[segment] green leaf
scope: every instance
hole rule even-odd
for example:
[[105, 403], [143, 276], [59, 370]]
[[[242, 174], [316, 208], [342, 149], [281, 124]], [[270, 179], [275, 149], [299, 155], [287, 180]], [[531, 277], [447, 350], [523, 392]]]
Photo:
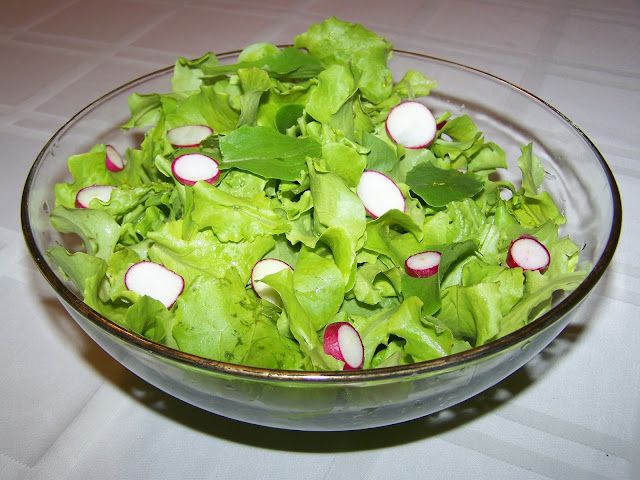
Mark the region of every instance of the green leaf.
[[241, 97], [241, 113], [237, 126], [248, 125], [253, 127], [256, 123], [260, 101], [264, 93], [270, 89], [270, 82], [269, 75], [263, 70], [256, 68], [250, 68], [248, 69], [239, 69], [237, 73], [242, 87], [243, 93]]
[[270, 46], [266, 46], [263, 42], [256, 51], [245, 50], [240, 55], [237, 63], [228, 65], [204, 64], [199, 65], [200, 71], [197, 76], [205, 82], [210, 82], [222, 76], [234, 73], [240, 68], [248, 68], [255, 67], [267, 71], [272, 77], [296, 80], [316, 77], [324, 68], [317, 59], [305, 52], [296, 48], [288, 47], [276, 51]]
[[423, 315], [432, 315], [436, 313], [441, 305], [441, 290], [444, 278], [449, 272], [451, 267], [461, 259], [471, 254], [477, 248], [474, 242], [470, 240], [465, 242], [451, 244], [444, 247], [434, 247], [429, 250], [442, 252], [437, 274], [424, 278], [417, 278], [404, 273], [402, 277], [402, 293], [405, 299], [414, 296], [420, 299], [423, 306], [422, 311]]
[[317, 85], [311, 90], [306, 108], [306, 112], [316, 120], [322, 123], [330, 123], [332, 115], [336, 114], [350, 97], [354, 94], [357, 87], [351, 70], [348, 66], [338, 65], [331, 65], [317, 76]]
[[545, 173], [539, 158], [533, 155], [533, 144], [529, 143], [528, 145], [520, 147], [522, 154], [518, 160], [518, 166], [522, 173], [522, 189], [525, 196], [536, 196], [544, 178]]
[[100, 293], [103, 287], [107, 265], [105, 261], [99, 257], [81, 252], [71, 254], [64, 247], [54, 246], [47, 251], [47, 255], [58, 265], [65, 276], [73, 281], [87, 305], [113, 322], [126, 328], [127, 324], [125, 317], [128, 305], [101, 300]]
[[406, 314], [400, 314], [390, 317], [388, 332], [405, 340], [404, 352], [410, 355], [415, 363], [443, 357], [450, 354], [453, 346], [453, 337], [450, 330], [437, 327], [422, 317], [421, 312], [421, 304], [414, 296], [404, 301], [400, 309], [400, 313], [404, 313], [402, 308], [406, 308]]
[[146, 94], [139, 94], [134, 92], [129, 96], [127, 100], [130, 112], [130, 120], [120, 127], [125, 131], [135, 127], [140, 128], [148, 127], [157, 123], [160, 117], [162, 104], [161, 95], [156, 93]]
[[498, 335], [502, 319], [501, 308], [501, 299], [500, 284], [496, 282], [482, 283], [470, 286], [453, 286], [446, 289], [442, 292], [442, 305], [437, 317], [450, 328], [456, 338], [462, 338], [469, 341], [473, 345], [478, 346], [490, 341]]
[[248, 294], [239, 278], [230, 271], [225, 278], [200, 278], [187, 288], [177, 301], [176, 318], [177, 322], [173, 329], [173, 335], [180, 349], [185, 352], [224, 362], [278, 369], [302, 369], [302, 356], [296, 343], [280, 335], [273, 321], [263, 314], [260, 302]]
[[436, 80], [427, 77], [421, 72], [409, 70], [404, 75], [402, 79], [394, 86], [394, 90], [399, 96], [413, 100], [413, 99], [429, 95], [431, 90], [439, 85]]
[[548, 192], [543, 191], [539, 194], [535, 195], [530, 195], [518, 193], [514, 196], [514, 204], [513, 213], [521, 225], [530, 228], [538, 227], [550, 221], [559, 226], [567, 221], [559, 210], [557, 205]]
[[322, 153], [321, 147], [316, 140], [306, 137], [291, 137], [280, 133], [272, 128], [259, 126], [253, 127], [245, 125], [220, 139], [220, 147], [222, 154], [221, 169], [237, 168], [270, 178], [277, 178], [290, 181], [298, 180], [307, 168], [305, 159], [319, 157]]
[[340, 65], [344, 66], [352, 64], [362, 72], [362, 76], [359, 87], [364, 97], [373, 103], [379, 103], [385, 99], [392, 93], [393, 81], [391, 70], [387, 67], [387, 61], [391, 55], [392, 44], [358, 24], [344, 22], [332, 17], [319, 24], [314, 24], [304, 33], [297, 36], [294, 43], [297, 48], [304, 48], [313, 56], [319, 60], [324, 67], [329, 67], [333, 65]]
[[316, 330], [323, 328], [332, 317], [337, 313], [344, 298], [345, 291], [342, 273], [333, 261], [303, 248], [298, 257], [293, 275], [293, 285], [298, 301], [308, 314]]
[[362, 339], [365, 351], [365, 357], [364, 368], [369, 368], [376, 352], [380, 347], [388, 345], [390, 336], [394, 335], [404, 340], [404, 346], [403, 351], [412, 356], [413, 362], [424, 361], [450, 354], [453, 344], [453, 339], [450, 332], [422, 319], [422, 304], [418, 298], [414, 296], [407, 299], [399, 305], [390, 308], [369, 317], [355, 317], [354, 326], [358, 331]]
[[369, 150], [367, 157], [367, 170], [374, 170], [383, 173], [388, 172], [394, 165], [397, 160], [396, 153], [390, 145], [377, 136], [367, 132], [363, 132], [362, 137], [362, 145]]
[[[582, 271], [571, 272], [565, 275], [561, 275], [550, 278], [540, 274], [538, 271], [526, 271], [525, 290], [523, 297], [502, 320], [500, 328], [500, 336], [508, 334], [527, 324], [534, 318], [545, 311], [548, 307], [552, 294], [558, 290], [572, 291], [584, 280], [586, 273]], [[543, 305], [543, 310], [539, 309], [540, 305]], [[537, 310], [536, 314], [531, 313]]]
[[126, 178], [108, 170], [105, 163], [106, 155], [106, 149], [104, 144], [97, 144], [88, 152], [81, 154], [70, 156], [67, 161], [68, 167], [73, 179], [72, 183], [57, 183], [54, 188], [56, 199], [56, 205], [61, 205], [70, 208], [74, 208], [77, 192], [85, 187], [93, 185], [108, 185], [117, 186], [121, 185]]
[[316, 222], [316, 227], [320, 232], [326, 228], [334, 227], [343, 228], [349, 235], [354, 244], [361, 238], [365, 231], [366, 225], [366, 212], [359, 197], [351, 190], [341, 178], [330, 172], [318, 172], [311, 165], [310, 170], [310, 187], [314, 202], [314, 218]]
[[406, 184], [429, 205], [435, 207], [441, 207], [453, 201], [459, 201], [473, 196], [482, 190], [483, 182], [477, 178], [469, 174], [464, 174], [456, 170], [447, 170], [438, 168], [429, 163], [421, 163], [412, 169], [407, 175]]
[[357, 263], [356, 250], [356, 243], [345, 228], [337, 227], [328, 227], [317, 240], [325, 245], [330, 249], [333, 260], [342, 274], [342, 284], [345, 292], [348, 292], [353, 287], [355, 280]]
[[148, 252], [149, 258], [153, 261], [160, 263], [183, 277], [188, 284], [198, 276], [211, 277], [224, 277], [228, 269], [235, 269], [242, 282], [246, 283], [249, 279], [254, 264], [262, 258], [276, 243], [271, 236], [258, 236], [250, 240], [245, 240], [237, 242], [222, 242], [208, 229], [199, 230], [186, 239], [182, 238], [182, 221], [176, 221], [165, 225], [160, 229], [154, 232], [149, 232], [148, 238], [154, 242]]
[[337, 370], [342, 368], [342, 363], [323, 352], [322, 343], [314, 326], [314, 321], [297, 297], [294, 283], [293, 274], [290, 269], [284, 269], [277, 273], [265, 277], [261, 280], [275, 289], [281, 297], [289, 323], [289, 327], [291, 332], [300, 345], [301, 350], [309, 359], [315, 370]]
[[204, 75], [204, 70], [209, 71], [218, 67], [218, 60], [214, 53], [208, 52], [198, 58], [191, 60], [182, 57], [178, 57], [174, 65], [174, 69], [171, 82], [173, 92], [180, 93], [189, 93], [198, 91], [203, 84], [202, 79]]
[[349, 144], [345, 141], [341, 142], [333, 142], [322, 144], [322, 162], [324, 167], [328, 170], [334, 173], [344, 180], [347, 185], [352, 188], [356, 188], [366, 165], [366, 157], [360, 153], [354, 146]]
[[175, 320], [174, 314], [170, 311], [159, 301], [147, 296], [144, 296], [127, 310], [125, 318], [128, 326], [132, 331], [141, 335], [155, 342], [176, 347], [177, 345], [173, 339], [172, 330]]
[[220, 88], [203, 85], [199, 91], [187, 97], [178, 105], [176, 109], [166, 115], [166, 126], [167, 130], [177, 127], [186, 125], [201, 124], [207, 125], [213, 129], [217, 134], [225, 134], [234, 130], [239, 120], [239, 114], [230, 104], [230, 98], [229, 93]]
[[524, 276], [521, 269], [486, 263], [478, 258], [474, 258], [474, 260], [466, 263], [463, 268], [462, 277], [462, 286], [470, 286], [482, 283], [498, 283], [500, 292], [500, 302], [501, 306], [500, 311], [505, 316], [522, 297], [524, 293]]
[[205, 182], [199, 182], [193, 187], [194, 205], [192, 216], [193, 220], [201, 229], [210, 227], [216, 236], [223, 242], [238, 242], [242, 240], [251, 240], [261, 236], [283, 233], [290, 228], [285, 220], [276, 213], [271, 206], [270, 201], [262, 193], [250, 198], [237, 197], [224, 192]]
[[300, 104], [285, 104], [277, 110], [274, 118], [275, 126], [278, 132], [282, 134], [287, 134], [288, 129], [296, 125], [298, 120], [304, 113], [304, 106]]
[[488, 175], [499, 168], [507, 168], [506, 158], [506, 154], [499, 146], [492, 142], [487, 142], [476, 152], [470, 157], [467, 167], [467, 170], [478, 175]]
[[[50, 216], [52, 224], [57, 231], [64, 233], [74, 233], [80, 236], [88, 254], [93, 255], [106, 260], [110, 257], [120, 236], [121, 230], [120, 226], [110, 215], [105, 212], [93, 209], [71, 209], [63, 206], [59, 206], [54, 208]], [[99, 200], [93, 200], [92, 203]]]

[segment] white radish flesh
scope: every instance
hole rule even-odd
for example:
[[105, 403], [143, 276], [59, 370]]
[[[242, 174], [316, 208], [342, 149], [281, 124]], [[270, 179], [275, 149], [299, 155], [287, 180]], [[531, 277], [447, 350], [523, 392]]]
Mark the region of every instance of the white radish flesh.
[[219, 165], [212, 157], [198, 153], [191, 153], [178, 156], [172, 163], [172, 172], [178, 181], [182, 184], [192, 186], [199, 181], [204, 181], [210, 183], [214, 183], [218, 178], [220, 174]]
[[405, 213], [406, 203], [403, 194], [399, 187], [387, 176], [379, 172], [371, 170], [368, 170], [363, 172], [359, 183], [357, 187], [356, 192], [367, 212], [374, 218], [378, 218], [391, 209], [397, 209]]
[[436, 135], [438, 126], [435, 118], [427, 106], [417, 101], [407, 101], [399, 104], [392, 108], [387, 117], [385, 126], [389, 136], [393, 141], [406, 148], [411, 149], [417, 149], [427, 147], [434, 139]]
[[175, 302], [184, 289], [184, 281], [183, 277], [160, 264], [148, 261], [141, 261], [131, 266], [124, 275], [125, 286], [130, 290], [142, 295], [146, 295], [159, 301], [167, 308], [170, 308]]
[[513, 193], [510, 189], [506, 188], [504, 188], [500, 190], [499, 194], [501, 199], [505, 201], [508, 201], [512, 199], [513, 197]]
[[116, 172], [123, 170], [125, 166], [125, 161], [119, 153], [114, 147], [110, 145], [106, 145], [106, 154], [105, 163], [106, 167], [109, 171]]
[[324, 333], [323, 344], [323, 349], [325, 353], [343, 362], [345, 370], [358, 369], [362, 368], [364, 361], [364, 347], [360, 336], [356, 329], [350, 324], [346, 322], [337, 322], [327, 326]]
[[277, 306], [282, 308], [283, 305], [280, 296], [277, 291], [267, 284], [261, 281], [265, 277], [267, 276], [288, 268], [294, 270], [287, 263], [277, 259], [269, 258], [258, 261], [254, 266], [251, 273], [251, 283], [254, 290], [259, 297], [272, 303]]
[[550, 260], [550, 255], [546, 247], [534, 237], [528, 235], [524, 235], [512, 242], [509, 248], [506, 261], [507, 265], [511, 268], [515, 268], [519, 267], [524, 270], [539, 271], [543, 272], [549, 266]]
[[441, 257], [441, 253], [436, 251], [427, 251], [419, 253], [410, 256], [405, 262], [405, 269], [410, 276], [418, 278], [425, 278], [437, 273]]
[[213, 131], [208, 125], [186, 125], [184, 126], [176, 127], [167, 131], [167, 138], [174, 147], [197, 147], [202, 141], [213, 133]]
[[92, 185], [79, 190], [76, 195], [75, 204], [77, 208], [89, 208], [90, 201], [97, 198], [97, 199], [103, 202], [109, 202], [112, 191], [117, 187], [109, 185]]

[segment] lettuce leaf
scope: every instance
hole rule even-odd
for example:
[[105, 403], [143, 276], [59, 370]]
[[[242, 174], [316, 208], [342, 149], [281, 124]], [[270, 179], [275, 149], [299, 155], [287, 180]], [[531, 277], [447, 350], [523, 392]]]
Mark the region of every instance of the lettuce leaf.
[[245, 125], [220, 139], [220, 145], [222, 157], [221, 169], [235, 168], [245, 170], [266, 177], [292, 181], [299, 180], [307, 168], [305, 159], [320, 156], [322, 152], [320, 145], [312, 138], [288, 136], [268, 127], [258, 126], [252, 127]]
[[318, 59], [325, 68], [335, 65], [347, 66], [351, 64], [360, 70], [362, 76], [360, 80], [359, 89], [367, 100], [373, 103], [378, 103], [386, 99], [391, 94], [393, 87], [393, 80], [391, 72], [387, 65], [387, 60], [391, 57], [392, 46], [389, 42], [366, 29], [362, 25], [344, 22], [332, 17], [319, 24], [312, 25], [307, 32], [299, 35], [295, 38], [295, 48], [305, 48], [313, 57]]
[[263, 313], [260, 302], [245, 291], [244, 284], [234, 272], [230, 271], [225, 277], [197, 278], [178, 300], [176, 312], [176, 323], [173, 329], [173, 335], [179, 348], [185, 352], [220, 361], [260, 367], [280, 369], [302, 369], [302, 356], [296, 343], [279, 335], [274, 321]]

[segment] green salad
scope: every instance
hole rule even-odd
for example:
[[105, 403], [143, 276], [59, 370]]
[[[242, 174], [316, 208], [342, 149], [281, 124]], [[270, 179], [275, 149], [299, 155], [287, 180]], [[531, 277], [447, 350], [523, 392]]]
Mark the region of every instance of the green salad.
[[[427, 97], [438, 81], [413, 70], [394, 83], [388, 63], [392, 56], [392, 44], [362, 26], [330, 18], [296, 37], [294, 46], [282, 48], [263, 42], [244, 48], [233, 65], [220, 65], [213, 52], [194, 60], [178, 58], [173, 72], [171, 93], [133, 94], [129, 99], [131, 119], [120, 128], [144, 130], [141, 146], [124, 151], [118, 169], [109, 160], [111, 145], [100, 144], [67, 160], [72, 182], [56, 184], [51, 222], [58, 231], [80, 235], [84, 249], [73, 253], [54, 245], [47, 253], [79, 290], [87, 305], [113, 322], [148, 339], [188, 353], [224, 362], [275, 369], [302, 370], [341, 370], [346, 363], [323, 349], [323, 336], [328, 326], [341, 321], [352, 325], [362, 341], [364, 369], [401, 365], [430, 360], [479, 346], [519, 329], [549, 309], [554, 291], [574, 289], [586, 275], [578, 269], [578, 247], [567, 237], [559, 237], [559, 226], [566, 221], [549, 194], [540, 189], [545, 172], [531, 145], [523, 145], [517, 163], [523, 180], [517, 187], [507, 180], [491, 181], [493, 173], [508, 166], [504, 150], [484, 137], [469, 116], [436, 111], [437, 131], [432, 142], [421, 148], [405, 148], [393, 140], [384, 125], [391, 110], [400, 103]], [[175, 302], [163, 302], [150, 291], [137, 291], [126, 284], [127, 271], [141, 262], [160, 264], [184, 281]], [[371, 215], [356, 192], [364, 171], [379, 172], [396, 184], [404, 199], [404, 209], [393, 208], [378, 216]], [[172, 168], [176, 159], [187, 154], [200, 154], [215, 160], [219, 172], [212, 181], [180, 182]], [[534, 238], [549, 251], [548, 266], [532, 270], [507, 264], [511, 244], [521, 237]], [[419, 252], [438, 252], [437, 273], [422, 277], [409, 274], [404, 262]], [[251, 280], [253, 268], [262, 259], [276, 259], [290, 266], [259, 279], [274, 295], [258, 296]], [[184, 126], [209, 127], [208, 134], [193, 145], [176, 145], [168, 133]], [[79, 192], [91, 186], [105, 186], [107, 192], [78, 205]]]

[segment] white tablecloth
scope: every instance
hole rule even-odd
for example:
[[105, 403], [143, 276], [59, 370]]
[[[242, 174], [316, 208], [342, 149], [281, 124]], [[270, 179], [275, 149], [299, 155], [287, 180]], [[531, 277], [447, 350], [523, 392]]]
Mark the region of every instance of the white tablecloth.
[[[640, 250], [633, 242], [640, 237], [640, 157], [640, 4], [633, 0], [545, 0], [351, 1], [275, 0], [181, 1], [161, 0], [7, 0], [0, 10], [0, 291], [0, 479], [62, 478], [79, 479], [160, 478], [360, 478], [535, 479], [640, 478]], [[491, 390], [442, 413], [400, 425], [368, 431], [336, 433], [299, 433], [251, 426], [206, 413], [169, 396], [133, 376], [95, 345], [59, 306], [27, 254], [19, 227], [19, 200], [27, 172], [40, 149], [65, 120], [90, 101], [126, 81], [174, 62], [176, 56], [196, 57], [207, 51], [233, 50], [255, 42], [290, 43], [296, 34], [332, 15], [362, 24], [388, 38], [396, 47], [450, 59], [494, 73], [539, 95], [575, 121], [602, 151], [617, 177], [625, 209], [623, 235], [614, 261], [578, 319], [528, 365]]]

